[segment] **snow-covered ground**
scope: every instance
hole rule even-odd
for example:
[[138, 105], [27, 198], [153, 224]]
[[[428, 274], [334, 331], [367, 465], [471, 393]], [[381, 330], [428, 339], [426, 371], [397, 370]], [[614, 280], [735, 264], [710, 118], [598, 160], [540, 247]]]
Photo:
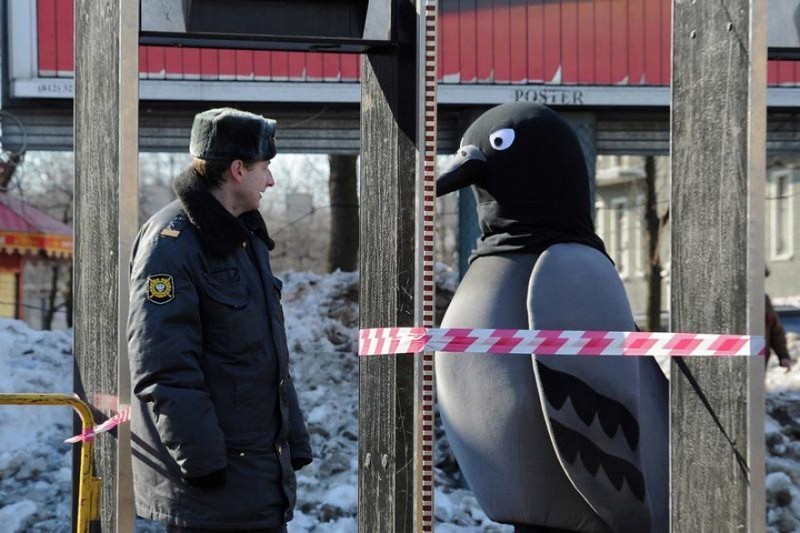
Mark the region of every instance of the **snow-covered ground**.
[[[357, 375], [356, 338], [358, 315], [356, 274], [338, 273], [326, 276], [304, 273], [289, 273], [284, 279], [283, 297], [290, 347], [293, 354], [292, 370], [311, 436], [316, 461], [298, 473], [298, 503], [294, 520], [288, 525], [291, 533], [311, 532], [315, 533], [356, 532], [357, 499]], [[0, 407], [0, 533], [69, 531], [71, 448], [62, 442], [71, 432], [71, 409], [59, 407]], [[767, 476], [768, 523], [770, 533], [800, 531], [800, 363], [787, 374], [773, 361], [769, 367], [766, 430], [768, 451]], [[72, 335], [68, 332], [39, 332], [18, 321], [0, 319], [0, 392], [70, 392], [72, 387]], [[465, 490], [447, 450], [446, 442], [440, 433], [437, 443], [436, 531], [446, 533], [511, 532], [513, 528], [492, 523], [481, 510], [471, 492]], [[161, 525], [138, 521], [138, 532], [160, 532]], [[789, 336], [793, 356], [800, 360], [800, 337]], [[445, 279], [442, 285], [452, 287], [453, 279]]]
[[800, 531], [800, 334], [786, 333], [790, 351], [795, 363], [788, 373], [777, 364], [777, 360], [773, 355], [767, 372], [766, 385], [767, 389], [766, 402], [765, 432], [767, 451], [766, 470], [767, 510], [768, 533], [784, 533]]

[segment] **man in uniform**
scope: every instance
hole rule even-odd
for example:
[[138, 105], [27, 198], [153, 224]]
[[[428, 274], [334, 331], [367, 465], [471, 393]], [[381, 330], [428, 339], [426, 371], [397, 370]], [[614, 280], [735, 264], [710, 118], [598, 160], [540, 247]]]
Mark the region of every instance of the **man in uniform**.
[[169, 532], [232, 531], [284, 532], [295, 505], [296, 484], [294, 471], [312, 461], [308, 435], [289, 371], [289, 357], [280, 300], [282, 282], [272, 274], [268, 253], [274, 246], [259, 210], [262, 193], [275, 184], [268, 165], [275, 154], [275, 121], [227, 107], [198, 113], [192, 126], [190, 148], [194, 164], [172, 182], [177, 199], [156, 214], [142, 226], [132, 253], [128, 336], [133, 394], [132, 439], [136, 510], [139, 515], [168, 524]]

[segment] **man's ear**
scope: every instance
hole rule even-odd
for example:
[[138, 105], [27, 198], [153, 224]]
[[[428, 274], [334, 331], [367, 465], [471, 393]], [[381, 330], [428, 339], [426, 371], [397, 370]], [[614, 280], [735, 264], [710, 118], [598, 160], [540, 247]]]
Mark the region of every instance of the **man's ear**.
[[244, 164], [242, 160], [233, 160], [228, 169], [231, 175], [232, 180], [236, 183], [241, 183], [243, 178], [243, 174]]

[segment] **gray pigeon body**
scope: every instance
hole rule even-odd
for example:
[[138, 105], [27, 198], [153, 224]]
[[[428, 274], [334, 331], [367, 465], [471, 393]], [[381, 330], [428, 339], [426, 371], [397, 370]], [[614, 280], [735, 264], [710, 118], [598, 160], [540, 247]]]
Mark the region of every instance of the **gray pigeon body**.
[[[668, 529], [668, 404], [666, 380], [652, 357], [534, 356], [437, 353], [436, 362], [438, 401], [447, 436], [463, 473], [484, 511], [493, 520], [518, 526], [520, 530], [536, 527], [586, 532], [660, 532]], [[636, 329], [623, 285], [590, 220], [587, 171], [578, 142], [568, 125], [550, 109], [537, 104], [515, 103], [492, 108], [468, 128], [457, 156], [439, 178], [438, 195], [471, 185], [477, 197], [482, 234], [470, 265], [443, 320], [442, 327], [628, 331]]]

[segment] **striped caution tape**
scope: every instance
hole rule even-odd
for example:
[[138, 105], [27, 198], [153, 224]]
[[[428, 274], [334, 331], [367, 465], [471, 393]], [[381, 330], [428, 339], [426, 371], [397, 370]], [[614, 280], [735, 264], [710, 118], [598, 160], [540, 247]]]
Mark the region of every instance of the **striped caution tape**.
[[96, 435], [110, 430], [122, 423], [128, 422], [130, 419], [130, 414], [131, 410], [130, 406], [124, 406], [119, 412], [104, 422], [92, 428], [86, 428], [79, 434], [65, 440], [64, 443], [72, 443], [93, 441]]
[[764, 337], [740, 335], [649, 332], [482, 329], [447, 328], [377, 328], [360, 330], [359, 341], [359, 356], [417, 353], [427, 350], [470, 353], [605, 356], [667, 356], [671, 357], [702, 356], [726, 357], [733, 356], [758, 356], [766, 354]]

